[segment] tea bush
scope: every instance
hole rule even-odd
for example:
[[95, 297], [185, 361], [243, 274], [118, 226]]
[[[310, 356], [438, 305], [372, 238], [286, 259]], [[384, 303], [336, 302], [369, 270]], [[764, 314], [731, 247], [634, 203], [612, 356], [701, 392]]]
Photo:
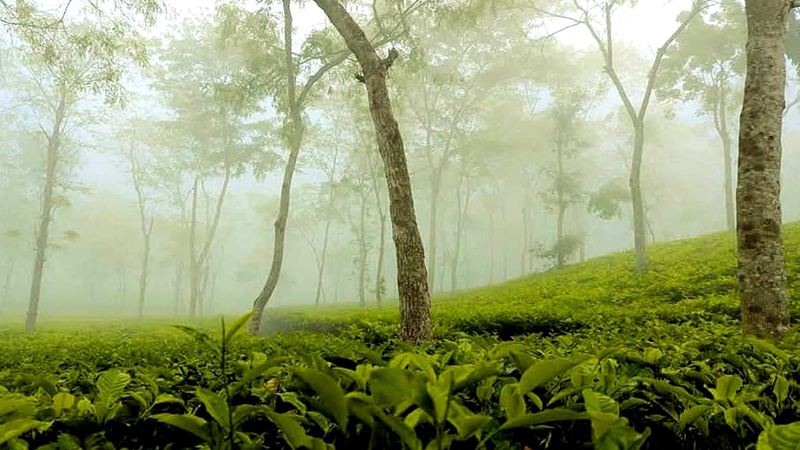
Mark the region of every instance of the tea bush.
[[[796, 328], [779, 344], [745, 338], [740, 334], [735, 293], [735, 262], [731, 236], [719, 235], [653, 247], [653, 271], [641, 278], [631, 273], [632, 255], [620, 254], [483, 289], [461, 292], [435, 299], [436, 341], [415, 348], [398, 341], [396, 310], [354, 310], [346, 305], [319, 310], [271, 310], [267, 328], [272, 337], [258, 339], [241, 334], [247, 315], [220, 327], [206, 323], [195, 327], [115, 323], [89, 327], [92, 331], [78, 331], [78, 324], [54, 326], [30, 337], [11, 331], [0, 332], [0, 449], [364, 449], [463, 450], [586, 449], [611, 450], [736, 449], [779, 450], [800, 448], [800, 338]], [[800, 225], [787, 227], [787, 256], [792, 299], [798, 298]]]

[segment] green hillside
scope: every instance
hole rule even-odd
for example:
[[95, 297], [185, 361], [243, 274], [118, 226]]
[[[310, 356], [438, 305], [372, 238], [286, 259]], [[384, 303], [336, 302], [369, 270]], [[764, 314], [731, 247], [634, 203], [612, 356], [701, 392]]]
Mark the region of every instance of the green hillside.
[[[503, 284], [434, 297], [432, 304], [437, 334], [443, 338], [457, 332], [475, 334], [494, 334], [503, 339], [530, 333], [563, 334], [582, 329], [612, 326], [618, 323], [636, 327], [652, 320], [676, 323], [698, 320], [735, 320], [739, 316], [736, 294], [736, 263], [734, 234], [720, 233], [688, 240], [652, 245], [649, 249], [651, 269], [645, 276], [633, 272], [634, 258], [631, 252], [620, 253], [569, 266], [564, 269], [521, 278]], [[399, 317], [396, 305], [384, 306], [385, 311], [377, 311], [372, 304], [366, 312], [350, 304], [322, 308], [274, 309], [270, 311], [266, 328], [269, 333], [303, 330], [334, 331], [353, 326], [380, 326], [395, 324]], [[786, 255], [791, 299], [800, 299], [800, 222], [785, 227]], [[794, 315], [800, 314], [800, 304], [793, 302]]]
[[[436, 341], [416, 348], [395, 340], [397, 317], [394, 304], [382, 311], [338, 307], [269, 310], [268, 339], [235, 335], [236, 323], [227, 325], [227, 339], [211, 326], [181, 330], [160, 325], [117, 322], [85, 324], [45, 324], [42, 332], [30, 336], [7, 330], [0, 334], [0, 449], [178, 448], [456, 450], [594, 449], [599, 450], [752, 449], [798, 449], [800, 433], [800, 337], [795, 329], [779, 344], [744, 338], [738, 329], [733, 236], [720, 234], [686, 241], [654, 245], [651, 250], [652, 271], [643, 277], [632, 273], [632, 254], [623, 253], [498, 285], [435, 298]], [[800, 223], [786, 226], [787, 261], [795, 315], [800, 287]]]

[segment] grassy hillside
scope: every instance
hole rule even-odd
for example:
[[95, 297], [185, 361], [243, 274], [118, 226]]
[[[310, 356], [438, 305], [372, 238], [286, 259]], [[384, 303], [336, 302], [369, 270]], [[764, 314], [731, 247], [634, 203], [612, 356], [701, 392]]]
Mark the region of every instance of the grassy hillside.
[[[732, 233], [720, 233], [694, 239], [653, 245], [649, 250], [651, 270], [644, 276], [633, 273], [634, 257], [631, 252], [620, 253], [569, 266], [562, 270], [539, 274], [488, 287], [438, 296], [433, 299], [433, 313], [437, 334], [442, 338], [457, 332], [476, 334], [495, 334], [503, 339], [530, 333], [562, 334], [597, 325], [621, 322], [639, 324], [656, 319], [672, 323], [701, 319], [712, 320], [738, 319], [739, 314], [736, 293], [736, 272], [735, 239]], [[322, 331], [337, 331], [354, 325], [364, 327], [396, 324], [399, 316], [396, 305], [387, 305], [382, 312], [374, 309], [360, 310], [351, 304], [321, 308], [275, 309], [268, 311], [267, 333], [303, 330]], [[785, 227], [785, 236], [790, 298], [800, 299], [800, 222]], [[793, 301], [794, 315], [800, 313], [800, 303]]]
[[[396, 340], [397, 307], [363, 311], [342, 305], [318, 309], [271, 309], [267, 329], [275, 337], [255, 338], [235, 334], [236, 324], [228, 323], [225, 335], [208, 325], [180, 330], [157, 323], [51, 323], [34, 336], [0, 330], [0, 449], [251, 449], [520, 450], [531, 449], [660, 450], [733, 449], [783, 450], [800, 448], [800, 335], [796, 328], [779, 344], [744, 338], [739, 331], [733, 236], [721, 234], [651, 247], [652, 272], [644, 276], [634, 275], [632, 254], [624, 253], [490, 287], [434, 298], [437, 341], [415, 348]], [[786, 228], [787, 259], [795, 316], [800, 288], [800, 223]]]

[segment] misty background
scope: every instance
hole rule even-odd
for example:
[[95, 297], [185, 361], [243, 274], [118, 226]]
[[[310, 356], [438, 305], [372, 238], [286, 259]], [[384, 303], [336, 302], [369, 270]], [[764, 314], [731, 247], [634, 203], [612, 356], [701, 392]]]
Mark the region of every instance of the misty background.
[[[558, 19], [543, 21], [511, 10], [475, 24], [419, 25], [429, 17], [411, 18], [415, 39], [428, 53], [403, 52], [390, 73], [390, 86], [407, 149], [417, 214], [430, 270], [435, 264], [433, 294], [472, 288], [550, 269], [556, 265], [558, 207], [554, 196], [556, 180], [569, 180], [569, 200], [565, 200], [564, 235], [576, 237], [566, 256], [569, 263], [633, 247], [631, 206], [624, 198], [630, 169], [632, 130], [589, 36], [580, 26], [543, 38], [565, 26]], [[145, 315], [186, 314], [189, 294], [189, 231], [193, 183], [198, 179], [195, 245], [202, 249], [209, 237], [225, 176], [214, 153], [202, 157], [180, 138], [190, 134], [209, 144], [224, 135], [236, 141], [236, 154], [218, 223], [201, 275], [202, 314], [239, 313], [250, 308], [269, 271], [285, 150], [280, 99], [268, 89], [224, 122], [203, 118], [203, 84], [245, 71], [251, 57], [246, 46], [215, 47], [225, 23], [213, 2], [170, 2], [170, 17], [153, 28], [140, 28], [138, 38], [150, 61], [145, 68], [131, 63], [123, 76], [126, 105], [105, 106], [102, 92], [88, 91], [73, 104], [59, 184], [42, 291], [41, 316], [136, 315], [142, 251], [139, 200], [133, 181], [132, 154], [142, 169], [142, 195], [146, 200], [146, 223], [152, 219], [152, 249]], [[293, 188], [283, 272], [270, 307], [367, 301], [370, 308], [378, 290], [389, 298], [396, 296], [395, 263], [382, 168], [355, 63], [348, 60], [315, 86], [306, 111], [307, 131]], [[643, 177], [649, 242], [663, 242], [726, 229], [723, 151], [711, 115], [704, 113], [702, 100], [675, 94], [668, 71], [661, 79], [648, 115]], [[41, 137], [50, 120], [41, 110], [41, 78], [27, 65], [20, 39], [6, 34], [2, 41], [0, 104], [2, 148], [0, 156], [0, 319], [21, 319], [28, 304], [36, 224], [40, 208], [46, 142]], [[691, 6], [691, 1], [642, 2], [615, 17], [618, 71], [638, 102], [654, 52], [675, 27], [674, 17]], [[783, 192], [784, 220], [800, 220], [799, 107], [787, 112], [784, 137]], [[313, 4], [294, 6], [296, 52], [301, 55], [308, 41], [325, 39], [328, 22]], [[557, 177], [556, 136], [563, 106], [572, 107], [562, 161], [562, 178]], [[728, 122], [735, 142], [739, 100], [730, 103]], [[731, 81], [732, 93], [738, 100], [743, 76], [739, 72]], [[382, 280], [376, 277], [384, 224]], [[796, 95], [800, 86], [792, 69], [789, 94]], [[249, 12], [264, 6], [244, 2], [235, 6]], [[317, 281], [323, 252], [325, 265], [320, 289]], [[436, 235], [435, 254], [431, 252], [432, 229]], [[437, 182], [440, 196], [432, 206]], [[80, 20], [77, 10], [67, 18]]]

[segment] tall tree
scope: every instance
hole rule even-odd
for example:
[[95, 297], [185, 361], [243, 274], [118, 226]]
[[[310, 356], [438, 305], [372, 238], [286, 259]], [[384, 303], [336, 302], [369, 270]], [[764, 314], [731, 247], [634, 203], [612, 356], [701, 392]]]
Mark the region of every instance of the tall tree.
[[601, 2], [574, 2], [576, 16], [571, 16], [566, 13], [556, 13], [534, 8], [550, 17], [567, 21], [576, 26], [583, 26], [588, 30], [604, 60], [604, 70], [612, 82], [630, 120], [634, 132], [633, 153], [629, 183], [633, 205], [634, 225], [634, 241], [636, 257], [636, 267], [638, 271], [645, 271], [649, 268], [646, 247], [646, 221], [641, 179], [645, 142], [645, 121], [662, 62], [669, 48], [692, 21], [706, 6], [708, 0], [693, 0], [692, 10], [682, 13], [678, 18], [679, 25], [657, 50], [649, 70], [643, 95], [638, 106], [634, 103], [629, 90], [624, 84], [616, 69], [614, 48], [613, 17], [622, 0], [605, 0]]
[[731, 112], [740, 104], [734, 90], [744, 70], [744, 52], [745, 24], [742, 5], [737, 0], [724, 0], [718, 7], [694, 21], [677, 39], [675, 49], [665, 58], [663, 76], [660, 81], [660, 91], [665, 97], [680, 100], [697, 100], [700, 104], [699, 113], [710, 116], [722, 147], [726, 222], [729, 231], [736, 230], [735, 215], [734, 162], [735, 150], [730, 121]]
[[783, 0], [745, 0], [748, 31], [747, 54], [747, 71], [740, 123], [737, 198], [737, 227], [739, 263], [738, 276], [742, 315], [742, 325], [745, 332], [757, 335], [781, 335], [789, 329], [789, 312], [787, 296], [780, 196], [783, 112], [785, 107], [786, 59], [784, 40], [784, 28], [789, 18], [791, 7], [800, 7], [800, 2]]
[[142, 256], [139, 281], [138, 308], [138, 315], [140, 319], [143, 317], [148, 280], [151, 251], [151, 239], [155, 220], [155, 216], [153, 212], [149, 211], [148, 202], [150, 199], [146, 191], [147, 178], [149, 176], [140, 150], [137, 148], [135, 143], [131, 142], [125, 156], [129, 165], [129, 169], [132, 183], [136, 196], [139, 215], [139, 222], [142, 241]]
[[110, 104], [120, 103], [123, 99], [123, 90], [120, 80], [127, 62], [131, 60], [143, 64], [146, 60], [143, 46], [124, 23], [109, 24], [80, 24], [47, 28], [25, 28], [20, 33], [24, 47], [25, 78], [35, 87], [29, 92], [36, 92], [27, 100], [36, 109], [46, 154], [39, 218], [36, 225], [35, 254], [28, 310], [25, 328], [29, 333], [35, 330], [38, 315], [45, 264], [50, 235], [50, 226], [57, 208], [67, 201], [59, 192], [65, 186], [64, 147], [74, 126], [74, 117], [79, 101], [96, 92], [102, 93], [106, 102]]
[[430, 298], [423, 246], [416, 218], [413, 196], [403, 140], [392, 109], [387, 84], [388, 70], [399, 55], [396, 49], [391, 50], [385, 59], [380, 57], [364, 32], [338, 0], [315, 0], [316, 4], [323, 10], [355, 56], [363, 72], [362, 78], [367, 89], [370, 111], [375, 128], [380, 153], [383, 159], [389, 192], [390, 208], [396, 252], [398, 275], [398, 289], [401, 313], [401, 338], [406, 341], [417, 342], [432, 339], [432, 328], [430, 312]]

